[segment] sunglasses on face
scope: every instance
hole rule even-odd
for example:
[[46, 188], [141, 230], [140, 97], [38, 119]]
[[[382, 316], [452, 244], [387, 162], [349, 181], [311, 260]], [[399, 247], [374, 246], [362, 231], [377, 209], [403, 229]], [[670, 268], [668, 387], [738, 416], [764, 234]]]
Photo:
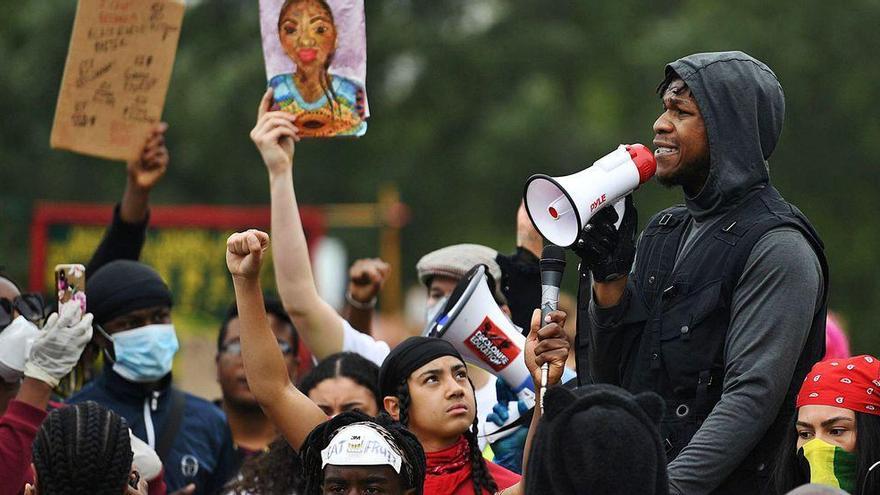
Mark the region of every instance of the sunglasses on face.
[[7, 326], [15, 319], [14, 313], [17, 312], [33, 323], [37, 323], [44, 319], [46, 310], [45, 303], [42, 296], [36, 293], [24, 293], [12, 299], [4, 298], [0, 298], [0, 331]]
[[[234, 356], [241, 356], [241, 345], [240, 341], [232, 341], [232, 342], [225, 344], [220, 348], [221, 352]], [[288, 342], [279, 340], [277, 342], [282, 354], [287, 355], [291, 354], [293, 350], [291, 346]]]

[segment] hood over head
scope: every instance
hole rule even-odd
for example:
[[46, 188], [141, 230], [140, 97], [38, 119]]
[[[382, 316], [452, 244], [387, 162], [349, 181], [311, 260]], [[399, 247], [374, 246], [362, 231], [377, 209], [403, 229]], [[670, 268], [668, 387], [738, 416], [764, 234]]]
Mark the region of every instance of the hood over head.
[[709, 143], [710, 171], [706, 184], [695, 197], [685, 197], [688, 210], [697, 221], [722, 213], [735, 205], [749, 193], [769, 184], [769, 165], [767, 161], [778, 143], [782, 128], [785, 106], [783, 90], [774, 73], [767, 65], [740, 51], [692, 54], [666, 65], [667, 82], [673, 73], [679, 76], [689, 87], [703, 116]]

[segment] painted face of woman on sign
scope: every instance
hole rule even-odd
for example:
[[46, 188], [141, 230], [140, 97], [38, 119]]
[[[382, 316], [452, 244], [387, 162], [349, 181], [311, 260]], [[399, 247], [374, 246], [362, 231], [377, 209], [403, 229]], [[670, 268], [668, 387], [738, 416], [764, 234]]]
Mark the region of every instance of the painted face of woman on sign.
[[286, 53], [295, 63], [298, 69], [306, 72], [321, 71], [326, 71], [336, 47], [337, 33], [330, 7], [322, 0], [287, 0], [282, 7], [279, 18], [279, 36], [281, 44]]

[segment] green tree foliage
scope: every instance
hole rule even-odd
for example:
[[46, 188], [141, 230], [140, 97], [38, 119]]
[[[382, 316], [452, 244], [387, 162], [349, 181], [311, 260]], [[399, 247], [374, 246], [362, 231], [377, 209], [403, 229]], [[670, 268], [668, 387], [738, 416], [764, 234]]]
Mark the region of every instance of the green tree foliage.
[[[787, 116], [782, 140], [770, 162], [773, 182], [815, 222], [826, 243], [832, 271], [831, 305], [848, 320], [856, 351], [880, 353], [877, 268], [880, 224], [877, 220], [873, 144], [880, 142], [880, 123], [870, 105], [880, 99], [880, 66], [874, 62], [878, 50], [875, 20], [880, 18], [880, 5], [874, 0], [852, 0], [847, 3], [743, 0], [739, 2], [657, 1], [367, 0], [369, 92], [372, 115], [367, 136], [357, 141], [314, 141], [301, 143], [297, 152], [297, 184], [302, 203], [371, 201], [381, 183], [395, 181], [415, 215], [404, 236], [404, 265], [411, 268], [420, 255], [443, 244], [468, 241], [485, 243], [504, 250], [513, 248], [514, 215], [525, 179], [534, 172], [572, 173], [622, 142], [651, 142], [651, 126], [660, 108], [655, 91], [665, 63], [690, 52], [741, 49], [767, 62], [778, 75], [787, 94]], [[265, 81], [255, 0], [204, 0], [188, 7], [164, 118], [169, 122], [172, 165], [154, 200], [161, 203], [266, 203], [266, 175], [248, 136]], [[48, 148], [49, 134], [75, 8], [73, 0], [0, 3], [0, 120], [0, 161], [4, 173], [0, 198], [0, 261], [22, 281], [26, 275], [28, 223], [34, 199], [112, 201], [119, 197], [124, 178], [123, 166]], [[643, 220], [661, 207], [683, 200], [680, 192], [650, 183], [636, 194]], [[375, 255], [375, 236], [347, 236], [355, 255]]]

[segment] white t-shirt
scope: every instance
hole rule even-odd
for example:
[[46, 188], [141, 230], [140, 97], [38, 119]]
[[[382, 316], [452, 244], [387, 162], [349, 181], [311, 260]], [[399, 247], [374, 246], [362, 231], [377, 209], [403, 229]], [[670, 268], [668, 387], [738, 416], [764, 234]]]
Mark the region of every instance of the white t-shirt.
[[353, 328], [347, 320], [343, 319], [343, 340], [342, 351], [356, 353], [381, 367], [384, 360], [390, 352], [390, 348], [386, 342], [377, 340], [372, 337]]

